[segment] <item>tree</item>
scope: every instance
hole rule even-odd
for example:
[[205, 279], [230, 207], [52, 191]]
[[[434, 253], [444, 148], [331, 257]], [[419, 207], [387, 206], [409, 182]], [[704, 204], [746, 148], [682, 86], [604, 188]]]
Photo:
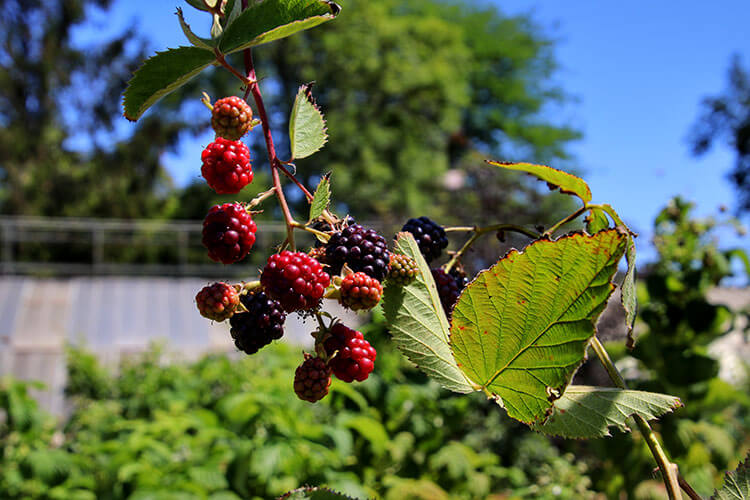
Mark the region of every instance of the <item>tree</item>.
[[690, 135], [690, 141], [694, 155], [702, 155], [709, 151], [717, 141], [724, 141], [736, 152], [735, 164], [729, 176], [738, 191], [739, 212], [750, 212], [750, 75], [738, 56], [733, 56], [728, 73], [728, 86], [723, 94], [705, 98], [701, 104], [701, 115], [693, 125]]
[[[548, 82], [556, 67], [551, 42], [528, 17], [507, 17], [494, 8], [479, 8], [463, 2], [385, 0], [377, 2], [348, 0], [338, 19], [323, 30], [311, 30], [261, 49], [258, 56], [262, 76], [270, 76], [278, 84], [264, 86], [273, 90], [269, 99], [274, 117], [288, 116], [288, 103], [292, 101], [298, 85], [314, 79], [320, 84], [312, 90], [327, 116], [331, 144], [312, 159], [297, 162], [299, 174], [312, 185], [319, 174], [332, 170], [334, 187], [345, 210], [360, 218], [383, 220], [386, 226], [400, 226], [407, 216], [424, 213], [458, 221], [468, 213], [497, 218], [520, 198], [537, 196], [537, 186], [479, 165], [472, 154], [477, 151], [507, 159], [566, 160], [566, 145], [579, 134], [568, 127], [552, 125], [539, 115], [543, 106], [566, 99], [564, 94]], [[445, 186], [445, 174], [452, 168], [460, 168], [460, 184], [454, 198]], [[463, 199], [447, 213], [440, 213], [438, 201]], [[281, 133], [288, 125], [279, 117], [273, 121]], [[476, 194], [468, 204], [463, 196], [468, 192]]]

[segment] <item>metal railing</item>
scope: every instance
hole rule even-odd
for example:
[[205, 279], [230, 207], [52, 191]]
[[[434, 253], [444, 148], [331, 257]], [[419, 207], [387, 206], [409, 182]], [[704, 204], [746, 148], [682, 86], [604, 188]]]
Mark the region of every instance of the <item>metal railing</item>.
[[[15, 216], [0, 216], [0, 273], [5, 274], [57, 275], [137, 275], [204, 276], [255, 275], [266, 255], [253, 254], [239, 265], [227, 266], [209, 261], [201, 242], [202, 221], [184, 220], [141, 220], [78, 218], [58, 218]], [[260, 222], [256, 245], [264, 247], [276, 244], [284, 239], [285, 229], [281, 224]]]

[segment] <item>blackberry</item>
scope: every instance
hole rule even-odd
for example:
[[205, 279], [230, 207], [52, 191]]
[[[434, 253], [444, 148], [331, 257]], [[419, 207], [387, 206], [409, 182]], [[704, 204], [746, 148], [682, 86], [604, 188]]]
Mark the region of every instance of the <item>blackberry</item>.
[[387, 248], [386, 240], [372, 229], [366, 229], [358, 224], [354, 224], [332, 235], [326, 246], [325, 263], [329, 265], [331, 274], [340, 274], [344, 263], [352, 270], [356, 272], [362, 272], [379, 281], [384, 279], [388, 269], [390, 254]]
[[230, 96], [218, 100], [213, 104], [211, 123], [216, 135], [232, 141], [236, 141], [246, 134], [252, 124], [252, 110], [248, 104], [241, 98], [237, 96]]
[[450, 319], [453, 309], [464, 286], [460, 286], [455, 277], [445, 273], [442, 269], [437, 268], [435, 269], [431, 269], [432, 275], [435, 282], [442, 305], [447, 317]]
[[248, 354], [253, 354], [274, 340], [280, 339], [284, 334], [283, 326], [286, 318], [286, 314], [278, 302], [269, 298], [263, 291], [258, 291], [240, 297], [240, 301], [247, 311], [242, 313], [235, 313], [230, 319], [231, 328], [230, 332], [237, 348]]
[[341, 323], [335, 323], [330, 330], [330, 335], [324, 342], [324, 348], [328, 357], [333, 356], [328, 363], [336, 377], [346, 382], [363, 381], [368, 378], [374, 367], [374, 362], [377, 354], [375, 350], [363, 337], [362, 333], [349, 328]]
[[236, 194], [253, 180], [253, 175], [249, 149], [241, 141], [232, 141], [219, 137], [206, 147], [201, 155], [202, 163], [201, 172], [210, 187], [218, 194]]
[[227, 203], [222, 205], [216, 205], [211, 208], [203, 222], [202, 243], [208, 250], [208, 255], [212, 260], [226, 264], [232, 264], [246, 257], [255, 242], [255, 234], [257, 227], [250, 214], [241, 203]]
[[217, 282], [205, 287], [200, 290], [196, 296], [196, 301], [199, 311], [202, 316], [212, 320], [220, 322], [225, 320], [233, 315], [236, 308], [240, 304], [239, 296], [235, 288], [227, 283]]
[[[326, 221], [322, 220], [318, 220], [312, 224], [312, 228], [325, 233], [331, 233], [335, 230], [330, 223]], [[350, 226], [355, 224], [356, 222], [354, 218], [348, 215], [342, 220], [337, 224], [340, 226]], [[315, 243], [315, 247], [320, 247], [325, 244], [316, 239]]]
[[441, 255], [443, 249], [447, 247], [448, 241], [445, 231], [443, 228], [425, 216], [409, 219], [402, 229], [402, 231], [406, 231], [412, 233], [426, 261], [429, 262], [437, 258]]
[[313, 309], [318, 306], [330, 282], [330, 276], [324, 272], [319, 262], [303, 252], [294, 252], [284, 251], [279, 254], [271, 255], [261, 275], [261, 283], [268, 295], [281, 303], [282, 307], [288, 312]]
[[415, 280], [419, 273], [419, 270], [416, 262], [407, 255], [392, 253], [390, 257], [389, 271], [387, 277], [388, 282], [400, 286], [406, 286], [410, 284]]
[[309, 354], [305, 354], [305, 361], [295, 370], [294, 385], [294, 391], [300, 399], [311, 402], [317, 402], [328, 394], [331, 383], [331, 369], [322, 358], [313, 358]]
[[362, 272], [358, 272], [347, 275], [342, 281], [340, 292], [340, 303], [344, 306], [354, 311], [371, 309], [377, 305], [381, 298], [383, 289], [380, 282]]

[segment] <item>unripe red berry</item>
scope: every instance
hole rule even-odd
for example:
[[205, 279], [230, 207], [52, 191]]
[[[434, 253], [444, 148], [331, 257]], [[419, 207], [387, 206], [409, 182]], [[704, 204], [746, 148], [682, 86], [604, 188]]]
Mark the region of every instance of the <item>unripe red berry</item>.
[[261, 275], [261, 283], [269, 297], [279, 301], [284, 309], [288, 312], [313, 309], [318, 306], [330, 282], [330, 276], [324, 272], [321, 264], [310, 256], [302, 252], [294, 252], [284, 251], [279, 254], [271, 255]]
[[304, 362], [296, 369], [294, 381], [294, 391], [300, 399], [311, 402], [317, 402], [328, 394], [331, 383], [331, 370], [321, 358], [314, 358], [307, 354]]
[[355, 311], [372, 309], [381, 299], [383, 289], [379, 281], [362, 272], [348, 274], [341, 283], [340, 296], [340, 304]]
[[219, 137], [215, 141], [208, 145], [202, 153], [202, 164], [201, 171], [209, 186], [218, 194], [235, 194], [239, 192], [254, 179], [250, 159], [250, 152], [246, 145], [239, 141], [232, 141]]
[[201, 315], [209, 319], [220, 322], [232, 316], [240, 302], [239, 296], [235, 288], [227, 283], [219, 282], [207, 286], [200, 290], [196, 296], [196, 304]]
[[241, 98], [236, 96], [231, 96], [217, 100], [213, 106], [211, 124], [217, 136], [233, 141], [238, 140], [247, 133], [250, 128], [252, 121], [252, 110], [248, 104]]
[[208, 255], [212, 260], [226, 264], [232, 264], [244, 258], [249, 252], [255, 241], [255, 234], [257, 227], [250, 214], [241, 203], [227, 203], [222, 205], [216, 205], [212, 207], [203, 222], [202, 243], [208, 250]]
[[362, 381], [366, 380], [374, 367], [374, 362], [377, 354], [375, 350], [363, 337], [361, 332], [353, 330], [340, 323], [335, 323], [330, 330], [330, 335], [324, 342], [325, 353], [329, 356], [333, 356], [328, 363], [336, 377], [346, 382], [352, 382], [353, 380]]

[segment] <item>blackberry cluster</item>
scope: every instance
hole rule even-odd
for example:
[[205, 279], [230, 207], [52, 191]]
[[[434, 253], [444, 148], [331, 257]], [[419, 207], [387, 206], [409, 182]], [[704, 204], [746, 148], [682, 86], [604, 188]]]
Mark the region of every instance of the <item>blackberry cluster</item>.
[[251, 126], [252, 122], [252, 110], [248, 104], [241, 98], [237, 96], [230, 96], [218, 100], [213, 104], [211, 124], [217, 136], [234, 141], [238, 140], [247, 133]]
[[324, 346], [327, 356], [333, 356], [328, 363], [336, 377], [346, 382], [363, 381], [368, 378], [373, 369], [376, 356], [376, 351], [363, 337], [362, 333], [351, 329], [340, 323], [335, 323], [330, 330], [330, 336], [324, 341]]
[[239, 296], [235, 288], [227, 283], [218, 282], [207, 286], [201, 289], [196, 296], [196, 301], [199, 311], [202, 316], [212, 320], [220, 322], [225, 320], [233, 315], [236, 308], [240, 302]]
[[448, 241], [445, 231], [443, 228], [425, 216], [409, 219], [402, 229], [402, 231], [406, 231], [412, 233], [426, 261], [429, 262], [437, 258], [441, 255], [443, 249], [447, 247]]
[[[319, 220], [314, 222], [311, 227], [321, 232], [328, 233], [330, 234], [334, 229], [330, 223], [323, 220]], [[345, 226], [353, 226], [356, 222], [354, 218], [348, 215], [338, 224]], [[316, 248], [324, 245], [325, 244], [316, 239], [315, 246]]]
[[400, 286], [406, 286], [412, 283], [416, 278], [419, 273], [419, 270], [416, 262], [407, 255], [392, 253], [390, 257], [389, 271], [388, 272], [387, 278], [390, 283]]
[[330, 282], [330, 276], [324, 272], [319, 262], [303, 252], [294, 252], [284, 251], [279, 254], [271, 255], [261, 275], [261, 283], [268, 295], [281, 303], [282, 307], [288, 312], [313, 309], [318, 306]]
[[202, 163], [201, 172], [210, 187], [218, 194], [236, 194], [253, 180], [253, 174], [250, 159], [250, 152], [246, 145], [239, 141], [232, 141], [219, 137], [206, 147], [201, 155]]
[[383, 289], [379, 281], [362, 272], [358, 272], [347, 275], [342, 281], [340, 291], [340, 302], [343, 306], [355, 311], [360, 310], [367, 310], [371, 309], [377, 305], [381, 298]]
[[444, 310], [448, 318], [450, 318], [454, 307], [464, 286], [461, 286], [454, 276], [447, 274], [440, 268], [432, 269], [431, 270], [433, 278], [437, 287], [439, 297]]
[[340, 274], [344, 263], [352, 270], [356, 272], [363, 272], [376, 280], [381, 281], [385, 278], [388, 268], [390, 253], [387, 248], [386, 240], [372, 229], [366, 229], [358, 224], [354, 224], [332, 235], [326, 246], [325, 263], [329, 265], [331, 274]]
[[253, 354], [274, 340], [280, 339], [284, 334], [283, 326], [286, 318], [286, 314], [278, 302], [269, 298], [262, 290], [241, 297], [241, 301], [247, 312], [234, 314], [230, 319], [231, 328], [230, 332], [237, 348], [248, 354]]
[[295, 370], [294, 385], [294, 391], [300, 399], [311, 402], [317, 402], [328, 394], [331, 383], [331, 369], [322, 358], [314, 358], [306, 353], [304, 362]]
[[222, 205], [216, 205], [211, 208], [203, 222], [202, 243], [208, 250], [208, 255], [212, 260], [226, 264], [232, 264], [244, 258], [249, 252], [255, 241], [255, 234], [257, 227], [250, 214], [241, 203], [227, 203]]

